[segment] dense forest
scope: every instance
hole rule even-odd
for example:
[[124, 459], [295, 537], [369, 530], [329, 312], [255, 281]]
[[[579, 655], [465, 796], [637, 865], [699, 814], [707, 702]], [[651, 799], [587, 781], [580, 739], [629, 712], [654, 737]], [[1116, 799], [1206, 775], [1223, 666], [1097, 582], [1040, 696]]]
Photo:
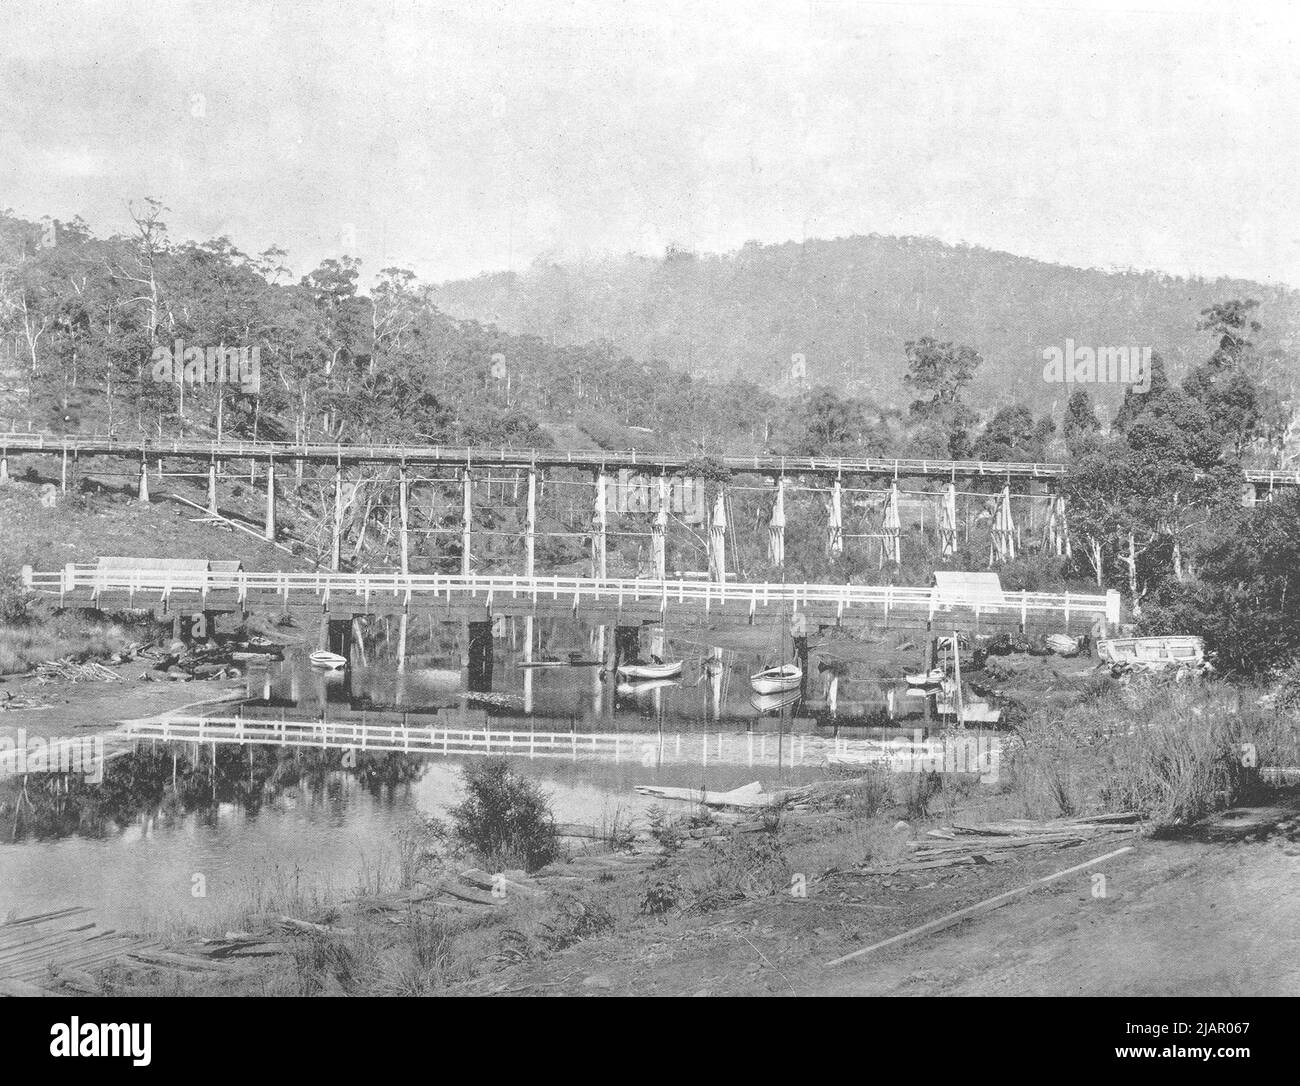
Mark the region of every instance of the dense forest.
[[[712, 488], [728, 481], [715, 456], [722, 451], [1067, 461], [1072, 552], [1068, 559], [1032, 552], [1006, 579], [1015, 588], [1075, 582], [1120, 587], [1150, 628], [1203, 629], [1239, 671], [1270, 665], [1300, 640], [1300, 554], [1295, 554], [1296, 498], [1253, 511], [1242, 506], [1242, 465], [1284, 466], [1294, 441], [1293, 362], [1282, 346], [1294, 325], [1270, 326], [1264, 317], [1295, 316], [1295, 294], [1264, 290], [1208, 296], [1221, 286], [1056, 269], [981, 251], [875, 238], [757, 249], [717, 261], [678, 254], [652, 267], [627, 262], [658, 295], [640, 299], [613, 265], [602, 281], [553, 269], [517, 279], [475, 281], [485, 297], [506, 282], [515, 305], [544, 305], [528, 284], [564, 282], [568, 293], [524, 332], [447, 314], [457, 291], [423, 284], [408, 270], [391, 267], [366, 275], [355, 259], [341, 255], [294, 279], [279, 249], [248, 255], [224, 237], [200, 243], [170, 238], [159, 201], [133, 204], [131, 233], [99, 238], [84, 224], [0, 217], [0, 417], [43, 430], [448, 444], [669, 449], [693, 454]], [[1172, 343], [1180, 365], [1155, 352], [1145, 386], [1114, 390], [1114, 406], [1101, 418], [1094, 385], [1046, 385], [1040, 349], [1027, 384], [1007, 378], [1011, 355], [986, 352], [987, 336], [1048, 339], [1064, 328], [1077, 340]], [[873, 384], [818, 370], [817, 354], [794, 331], [813, 313], [826, 343], [863, 342], [868, 284], [889, 279], [922, 297], [963, 298], [962, 339], [945, 313], [904, 305], [873, 363]], [[917, 582], [944, 559], [915, 552], [897, 569], [859, 552], [830, 555], [814, 542], [825, 522], [812, 496], [791, 511], [792, 548], [806, 578]], [[374, 479], [375, 494], [348, 500], [353, 564], [384, 560], [366, 548], [391, 528], [392, 508]], [[626, 330], [658, 328], [670, 297], [685, 341], [707, 325], [714, 337], [704, 359], [653, 350]], [[254, 352], [258, 382], [212, 381], [226, 350]], [[782, 384], [762, 368], [795, 346], [808, 350], [806, 379]], [[582, 555], [581, 501], [555, 534], [572, 537], [557, 562]], [[762, 523], [761, 487], [736, 487], [742, 522]], [[156, 360], [178, 348], [192, 380], [159, 379]], [[320, 521], [323, 498], [300, 478], [301, 515]], [[758, 552], [735, 556], [747, 576], [771, 576]], [[961, 569], [986, 564], [977, 546], [945, 560]], [[857, 280], [833, 272], [848, 251], [862, 256]], [[456, 544], [429, 543], [429, 562], [449, 561]], [[517, 525], [502, 519], [495, 535], [517, 544]], [[1063, 402], [1043, 411], [1041, 385]], [[725, 305], [710, 292], [724, 282], [732, 292]], [[871, 304], [894, 305], [896, 289]]]

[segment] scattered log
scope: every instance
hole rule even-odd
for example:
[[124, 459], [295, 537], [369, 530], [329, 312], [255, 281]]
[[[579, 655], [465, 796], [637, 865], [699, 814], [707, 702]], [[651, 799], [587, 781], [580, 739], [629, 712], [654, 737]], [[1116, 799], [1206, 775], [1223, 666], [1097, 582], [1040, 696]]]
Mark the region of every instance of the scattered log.
[[533, 897], [544, 896], [544, 891], [528, 880], [523, 881], [507, 877], [504, 873], [492, 875], [480, 869], [470, 869], [460, 873], [459, 877], [462, 882], [472, 887], [490, 892], [494, 890], [502, 891], [506, 894], [519, 893]]
[[286, 916], [281, 916], [277, 922], [279, 926], [293, 933], [349, 936], [355, 934], [354, 929], [337, 928]]

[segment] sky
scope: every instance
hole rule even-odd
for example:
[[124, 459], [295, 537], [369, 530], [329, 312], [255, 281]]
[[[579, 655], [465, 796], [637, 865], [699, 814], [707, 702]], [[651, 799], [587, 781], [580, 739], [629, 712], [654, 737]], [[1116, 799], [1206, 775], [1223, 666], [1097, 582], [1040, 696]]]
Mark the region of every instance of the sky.
[[1300, 15], [1289, 4], [1166, 2], [1068, 4], [800, 2], [485, 0], [463, 3], [362, 0], [6, 0], [0, 16], [0, 203], [26, 218], [82, 216], [99, 234], [127, 229], [130, 200], [162, 199], [175, 238], [226, 236], [248, 253], [280, 245], [297, 274], [343, 251], [361, 258], [364, 280], [393, 265], [432, 281], [629, 251], [659, 255], [670, 245], [711, 253], [762, 243], [873, 233], [931, 235], [1072, 265], [1141, 268], [1300, 285], [1300, 139]]

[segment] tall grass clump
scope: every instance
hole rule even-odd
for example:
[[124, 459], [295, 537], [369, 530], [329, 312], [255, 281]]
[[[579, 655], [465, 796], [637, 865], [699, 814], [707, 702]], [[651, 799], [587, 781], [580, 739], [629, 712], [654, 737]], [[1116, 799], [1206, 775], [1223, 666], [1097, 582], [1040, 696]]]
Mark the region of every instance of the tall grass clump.
[[555, 860], [560, 855], [555, 823], [549, 799], [538, 784], [516, 772], [504, 758], [491, 758], [462, 767], [467, 792], [464, 801], [449, 811], [452, 838], [461, 850], [472, 854], [489, 869], [498, 871], [515, 868], [532, 871]]
[[1239, 689], [1220, 683], [1173, 685], [1164, 682], [1136, 690], [1120, 713], [1126, 727], [1114, 730], [1106, 747], [1103, 765], [1102, 800], [1111, 809], [1139, 810], [1159, 826], [1184, 825], [1249, 797], [1258, 786], [1260, 760], [1267, 760], [1277, 745], [1279, 721], [1274, 713], [1260, 708]]

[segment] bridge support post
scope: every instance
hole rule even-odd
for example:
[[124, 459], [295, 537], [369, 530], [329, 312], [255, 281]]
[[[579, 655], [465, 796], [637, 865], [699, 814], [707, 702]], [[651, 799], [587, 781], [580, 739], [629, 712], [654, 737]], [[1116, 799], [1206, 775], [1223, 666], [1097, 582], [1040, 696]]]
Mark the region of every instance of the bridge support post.
[[217, 504], [217, 464], [215, 459], [210, 459], [208, 467], [207, 492], [207, 512], [215, 517], [218, 513]]
[[828, 553], [833, 558], [843, 554], [842, 507], [842, 481], [837, 477], [832, 486], [829, 510], [828, 539]]
[[724, 487], [720, 485], [715, 500], [709, 530], [709, 563], [711, 579], [718, 583], [726, 583], [726, 530], [727, 526], [726, 507], [726, 492]]
[[666, 581], [666, 530], [668, 522], [669, 490], [667, 476], [661, 474], [658, 481], [658, 506], [652, 526], [652, 554], [656, 580]]
[[343, 513], [342, 492], [342, 476], [341, 463], [336, 463], [334, 475], [334, 508], [332, 530], [331, 559], [331, 570], [337, 572], [341, 566], [342, 518]]
[[991, 529], [990, 558], [990, 565], [1003, 563], [1014, 560], [1016, 553], [1016, 532], [1011, 510], [1010, 487], [1005, 485], [999, 495]]
[[275, 471], [274, 460], [268, 461], [266, 477], [266, 507], [264, 529], [264, 538], [268, 541], [275, 541], [277, 532], [276, 506]]
[[147, 460], [142, 457], [139, 477], [138, 490], [138, 501], [146, 504], [149, 500], [148, 480], [147, 465]]
[[891, 485], [886, 507], [883, 527], [884, 531], [884, 551], [890, 561], [896, 564], [901, 563], [901, 523], [899, 513], [899, 493], [897, 483], [895, 480]]
[[525, 532], [525, 575], [530, 579], [535, 576], [535, 552], [537, 508], [537, 477], [535, 469], [530, 469], [528, 473], [527, 490], [527, 502]]
[[0, 486], [6, 485], [10, 482], [8, 460], [7, 454], [0, 457]]
[[939, 534], [941, 554], [945, 557], [949, 557], [955, 554], [957, 548], [956, 499], [955, 485], [950, 482], [944, 488], [939, 524]]
[[471, 555], [472, 537], [472, 477], [470, 468], [466, 467], [462, 471], [462, 541], [461, 574], [467, 577], [471, 574], [472, 559]]
[[62, 448], [61, 469], [61, 483], [60, 488], [62, 493], [67, 493], [68, 473], [68, 451], [66, 442]]
[[[409, 574], [409, 481], [405, 461], [399, 467], [398, 491], [400, 572], [403, 576]], [[405, 617], [404, 612], [402, 630], [404, 651]]]
[[607, 505], [606, 501], [607, 477], [601, 470], [595, 476], [595, 494], [593, 510], [592, 551], [592, 576], [603, 581], [607, 576]]
[[771, 565], [778, 568], [784, 568], [784, 534], [786, 525], [784, 495], [784, 476], [779, 476], [776, 482], [776, 492], [769, 527], [768, 554]]
[[1047, 550], [1057, 556], [1071, 557], [1071, 548], [1066, 511], [1066, 498], [1062, 495], [1053, 495], [1047, 528]]

